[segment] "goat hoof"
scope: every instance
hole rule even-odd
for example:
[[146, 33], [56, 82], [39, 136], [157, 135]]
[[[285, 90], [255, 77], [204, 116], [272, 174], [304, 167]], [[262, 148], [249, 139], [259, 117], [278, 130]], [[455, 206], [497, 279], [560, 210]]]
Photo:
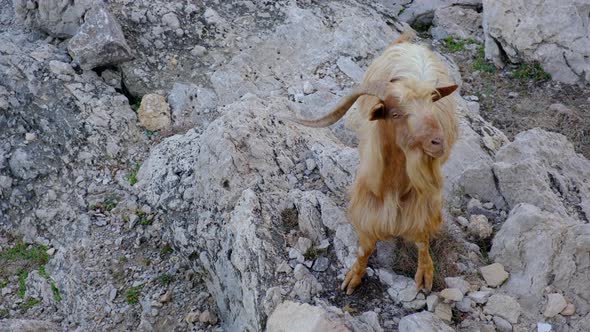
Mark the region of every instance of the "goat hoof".
[[364, 273], [362, 274], [358, 273], [353, 270], [352, 270], [347, 273], [347, 274], [341, 286], [341, 290], [345, 290], [346, 288], [346, 293], [347, 295], [351, 295], [353, 293], [354, 289], [360, 285], [362, 276]]
[[416, 273], [415, 277], [416, 289], [419, 290], [424, 289], [429, 292], [432, 288], [433, 282], [433, 265], [427, 266], [419, 266]]

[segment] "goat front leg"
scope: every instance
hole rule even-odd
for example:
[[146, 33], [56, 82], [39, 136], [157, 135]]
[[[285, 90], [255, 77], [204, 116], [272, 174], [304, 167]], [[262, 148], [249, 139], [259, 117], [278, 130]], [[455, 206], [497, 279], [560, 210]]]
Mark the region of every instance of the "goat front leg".
[[366, 268], [368, 263], [368, 260], [374, 250], [376, 243], [376, 239], [364, 233], [359, 233], [359, 245], [357, 259], [350, 270], [346, 275], [345, 279], [341, 286], [341, 290], [346, 290], [347, 295], [351, 295], [354, 290], [361, 282], [362, 278], [366, 272]]
[[433, 271], [434, 271], [432, 258], [431, 258], [429, 250], [429, 239], [427, 235], [426, 237], [416, 242], [418, 249], [418, 266], [415, 278], [416, 287], [418, 290], [425, 289], [429, 291], [432, 289], [433, 281]]

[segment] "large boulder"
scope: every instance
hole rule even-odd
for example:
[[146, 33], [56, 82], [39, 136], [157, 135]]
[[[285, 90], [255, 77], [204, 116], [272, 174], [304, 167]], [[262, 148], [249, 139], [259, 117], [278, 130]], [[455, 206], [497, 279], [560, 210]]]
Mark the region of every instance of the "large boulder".
[[505, 54], [512, 63], [538, 61], [546, 72], [550, 73], [553, 79], [567, 83], [590, 83], [590, 34], [588, 30], [588, 15], [589, 11], [587, 1], [575, 0], [567, 0], [556, 3], [552, 1], [540, 0], [524, 1], [526, 0], [508, 1], [483, 0], [483, 22], [485, 37], [485, 48], [486, 58], [493, 58], [497, 64], [501, 62], [500, 55]]
[[451, 332], [455, 330], [449, 326], [445, 323], [437, 316], [427, 311], [422, 311], [422, 312], [409, 315], [402, 318], [399, 323], [399, 332], [411, 332], [415, 331], [432, 332]]
[[516, 297], [524, 310], [530, 315], [539, 315], [544, 307], [544, 298], [543, 291], [548, 286], [552, 286], [564, 292], [565, 296], [573, 300], [577, 313], [584, 315], [590, 312], [590, 290], [587, 285], [590, 278], [590, 260], [588, 259], [590, 250], [590, 225], [579, 220], [544, 211], [537, 207], [529, 204], [519, 204], [511, 212], [508, 218], [494, 239], [490, 255], [496, 261], [504, 265], [510, 273], [510, 277], [502, 288], [508, 293]]
[[54, 37], [63, 38], [69, 38], [75, 35], [83, 21], [84, 14], [96, 3], [102, 2], [98, 0], [80, 0], [74, 1], [52, 0], [13, 0], [16, 16], [26, 24], [32, 27], [43, 31]]
[[479, 41], [483, 41], [482, 26], [482, 15], [472, 8], [456, 6], [437, 8], [434, 13], [433, 26], [431, 33], [434, 39], [443, 39], [449, 37], [464, 39], [473, 39]]

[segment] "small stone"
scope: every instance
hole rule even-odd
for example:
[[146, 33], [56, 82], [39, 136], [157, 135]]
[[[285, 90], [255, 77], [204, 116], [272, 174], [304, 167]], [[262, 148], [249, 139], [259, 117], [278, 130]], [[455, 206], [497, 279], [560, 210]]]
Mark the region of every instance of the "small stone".
[[438, 304], [439, 303], [439, 299], [438, 295], [434, 294], [430, 294], [426, 299], [426, 300], [428, 311], [433, 312], [435, 308]]
[[484, 208], [488, 209], [492, 209], [494, 208], [494, 204], [491, 202], [486, 202], [488, 203], [484, 203], [483, 206]]
[[446, 288], [441, 291], [440, 296], [444, 299], [446, 303], [454, 301], [455, 302], [461, 301], [463, 298], [463, 293], [460, 289], [454, 288]]
[[313, 159], [307, 159], [306, 162], [306, 167], [307, 171], [311, 172], [312, 171], [316, 168], [317, 165], [315, 160]]
[[542, 322], [538, 322], [537, 325], [537, 332], [548, 332], [552, 331], [552, 325], [547, 323]]
[[509, 98], [515, 98], [519, 97], [519, 93], [515, 92], [509, 92], [508, 95]]
[[315, 261], [313, 265], [313, 270], [318, 272], [322, 272], [327, 270], [330, 264], [330, 262], [328, 258], [324, 256], [319, 256]]
[[470, 221], [467, 228], [469, 233], [481, 239], [486, 239], [490, 237], [493, 232], [493, 228], [489, 223], [487, 217], [483, 215], [473, 215], [470, 217]]
[[482, 207], [482, 203], [478, 200], [474, 198], [471, 198], [467, 205], [467, 209], [470, 214], [474, 214], [470, 211], [473, 211], [474, 209], [479, 207], [480, 208]]
[[452, 310], [450, 305], [445, 303], [441, 303], [436, 306], [434, 313], [437, 316], [443, 320], [443, 321], [450, 322], [452, 321]]
[[497, 331], [500, 332], [512, 332], [512, 325], [506, 320], [498, 316], [494, 316], [493, 319], [494, 322], [496, 326]]
[[197, 45], [190, 51], [191, 55], [198, 57], [202, 56], [206, 53], [207, 49], [205, 47], [198, 45]]
[[46, 251], [47, 255], [52, 256], [55, 254], [56, 250], [55, 248], [50, 248]]
[[153, 131], [169, 128], [171, 123], [170, 112], [170, 108], [164, 97], [156, 94], [148, 94], [143, 97], [138, 112], [138, 117], [141, 125], [147, 129]]
[[191, 312], [185, 316], [185, 321], [189, 324], [193, 324], [199, 318], [201, 313], [198, 311], [194, 311], [192, 312]]
[[294, 270], [294, 276], [297, 281], [298, 279], [298, 281], [303, 279], [310, 274], [310, 273], [306, 267], [302, 264], [297, 264]]
[[26, 133], [25, 135], [25, 139], [27, 142], [31, 142], [35, 140], [36, 138], [36, 134], [34, 133]]
[[457, 302], [455, 306], [456, 306], [457, 310], [462, 311], [460, 312], [468, 313], [472, 311], [472, 308], [473, 302], [470, 298], [466, 297], [465, 297], [459, 302]]
[[414, 311], [419, 310], [425, 307], [426, 305], [426, 300], [422, 300], [416, 299], [415, 300], [408, 302], [403, 302], [402, 305], [404, 309]]
[[448, 277], [444, 279], [446, 284], [448, 288], [455, 288], [460, 289], [463, 295], [467, 293], [468, 292], [470, 288], [470, 284], [461, 277]]
[[495, 263], [490, 265], [479, 268], [481, 273], [488, 286], [492, 287], [496, 287], [502, 284], [506, 280], [508, 279], [509, 275], [504, 269], [503, 264]]
[[175, 14], [170, 12], [162, 16], [162, 22], [165, 26], [166, 25], [172, 29], [176, 29], [180, 27], [180, 22]]
[[311, 247], [313, 243], [312, 242], [310, 239], [304, 237], [300, 237], [298, 238], [297, 249], [298, 249], [300, 253], [306, 253]]
[[139, 217], [135, 214], [130, 214], [128, 220], [129, 218], [128, 225], [128, 229], [132, 229], [136, 224], [139, 220]]
[[212, 325], [215, 325], [217, 322], [218, 321], [216, 315], [208, 310], [206, 310], [200, 314], [199, 317], [199, 321], [202, 323], [208, 323]]
[[11, 293], [12, 291], [12, 289], [8, 287], [5, 287], [1, 289], [1, 292], [0, 292], [3, 297]]
[[571, 316], [575, 314], [576, 308], [574, 304], [572, 303], [568, 303], [567, 305], [560, 314], [564, 316]]
[[292, 272], [292, 269], [286, 261], [282, 261], [277, 268], [277, 272], [280, 273], [284, 273], [288, 274]]
[[491, 292], [489, 291], [478, 291], [474, 292], [470, 292], [468, 295], [469, 298], [474, 302], [478, 304], [485, 304], [491, 294]]
[[475, 102], [479, 101], [479, 97], [478, 97], [474, 95], [469, 95], [471, 96], [465, 96], [464, 99], [470, 101], [477, 101]]
[[464, 217], [462, 216], [458, 216], [460, 217], [456, 217], [458, 218], [456, 219], [459, 224], [463, 227], [467, 227], [469, 225], [469, 221]]
[[308, 81], [305, 81], [303, 85], [303, 90], [304, 94], [309, 95], [307, 94], [312, 94], [315, 90], [314, 86]]
[[496, 315], [501, 317], [507, 320], [512, 324], [516, 324], [520, 315], [521, 309], [520, 305], [515, 299], [510, 296], [501, 294], [495, 294], [490, 297], [484, 309], [484, 314]]
[[547, 294], [547, 304], [545, 310], [543, 314], [546, 317], [550, 318], [555, 316], [565, 309], [567, 307], [567, 303], [565, 299], [561, 294], [557, 293]]
[[289, 251], [289, 258], [291, 259], [295, 259], [297, 262], [302, 263], [305, 261], [304, 257], [300, 251], [294, 248], [291, 248]]
[[115, 287], [111, 285], [111, 288], [109, 294], [109, 298], [110, 302], [113, 302], [115, 299], [117, 295], [117, 288], [115, 288]]
[[165, 303], [169, 302], [172, 298], [172, 293], [170, 290], [160, 296], [159, 301], [161, 303]]

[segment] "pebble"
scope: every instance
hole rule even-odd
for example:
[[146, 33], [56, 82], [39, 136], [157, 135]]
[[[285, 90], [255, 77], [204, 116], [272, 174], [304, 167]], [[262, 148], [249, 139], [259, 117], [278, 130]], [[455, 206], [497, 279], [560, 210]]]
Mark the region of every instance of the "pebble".
[[169, 302], [172, 298], [172, 293], [170, 290], [160, 296], [159, 301], [161, 303], [165, 303]]
[[330, 262], [328, 258], [324, 256], [319, 256], [315, 261], [313, 265], [313, 270], [318, 272], [322, 272], [327, 270], [330, 264]]
[[451, 322], [452, 318], [452, 310], [450, 305], [445, 303], [441, 303], [436, 306], [436, 307], [434, 312], [436, 316], [447, 322]]
[[508, 95], [509, 98], [515, 98], [519, 97], [519, 93], [515, 92], [509, 92]]
[[463, 293], [460, 289], [456, 288], [446, 288], [441, 291], [440, 295], [447, 303], [452, 301], [457, 302], [462, 300], [463, 298]]
[[191, 55], [198, 57], [202, 56], [206, 53], [207, 49], [205, 47], [198, 45], [197, 45], [190, 51]]
[[294, 248], [291, 248], [289, 251], [289, 258], [291, 259], [295, 259], [297, 262], [302, 263], [304, 262], [304, 257], [300, 251]]
[[464, 297], [461, 301], [456, 303], [456, 305], [455, 305], [458, 310], [462, 312], [467, 313], [471, 312], [472, 310], [473, 301], [469, 298], [468, 297]]
[[507, 320], [512, 324], [516, 324], [520, 315], [521, 309], [520, 305], [515, 299], [510, 296], [501, 294], [494, 294], [489, 298], [487, 303], [484, 309], [484, 313], [490, 315], [496, 315], [501, 317]]
[[512, 332], [512, 325], [506, 320], [498, 316], [494, 316], [493, 319], [494, 322], [496, 326], [497, 331], [500, 332]]
[[206, 310], [200, 314], [199, 317], [199, 321], [202, 323], [208, 323], [212, 325], [214, 325], [216, 324], [218, 320], [215, 314], [209, 311], [210, 310]]
[[314, 86], [308, 81], [305, 81], [303, 85], [303, 90], [304, 94], [308, 95], [313, 93], [315, 90]]
[[193, 324], [199, 318], [200, 314], [200, 312], [198, 311], [194, 311], [189, 313], [185, 316], [185, 321], [189, 324]]
[[430, 294], [426, 299], [426, 300], [428, 311], [433, 312], [435, 308], [438, 304], [439, 303], [439, 299], [438, 295], [434, 294]]
[[480, 271], [487, 285], [492, 287], [496, 287], [502, 284], [509, 277], [509, 273], [507, 273], [502, 265], [498, 263], [495, 263], [490, 265], [486, 266], [480, 268]]
[[459, 224], [463, 227], [467, 227], [469, 225], [469, 221], [464, 217], [462, 216], [458, 216], [460, 217], [456, 217], [458, 218], [456, 219]]
[[537, 325], [537, 332], [548, 332], [552, 331], [552, 325], [547, 323], [542, 322], [538, 322]]
[[287, 273], [287, 274], [291, 273], [292, 269], [286, 261], [282, 261], [277, 268], [277, 272], [280, 273]]
[[476, 303], [481, 304], [485, 304], [491, 294], [491, 292], [489, 291], [483, 291], [479, 290], [481, 291], [471, 292], [468, 295], [468, 297]]
[[562, 310], [560, 314], [564, 316], [571, 316], [575, 314], [576, 308], [574, 304], [569, 302], [563, 311]]
[[312, 245], [312, 241], [310, 239], [303, 237], [299, 237], [298, 240], [297, 245], [297, 249], [298, 249], [300, 253], [305, 253], [310, 249]]
[[484, 208], [488, 209], [492, 209], [494, 208], [494, 204], [491, 202], [486, 202], [488, 203], [484, 203], [483, 206]]
[[470, 288], [470, 284], [461, 277], [448, 277], [444, 279], [445, 283], [448, 288], [455, 288], [461, 290], [461, 291], [463, 295], [467, 293], [468, 292]]
[[305, 163], [306, 163], [306, 165], [307, 171], [311, 172], [312, 171], [316, 168], [317, 165], [315, 160], [313, 159], [307, 159]]
[[479, 101], [479, 97], [478, 97], [474, 95], [469, 95], [471, 96], [465, 96], [464, 99], [470, 101], [477, 101], [475, 102]]
[[26, 133], [25, 135], [25, 139], [27, 142], [31, 142], [35, 140], [36, 138], [36, 134], [34, 133]]
[[567, 303], [565, 299], [561, 294], [557, 293], [547, 294], [547, 304], [544, 311], [543, 316], [550, 318], [555, 316], [565, 309], [567, 307]]
[[487, 217], [483, 215], [473, 215], [470, 217], [470, 221], [467, 228], [469, 233], [481, 239], [486, 239], [490, 237], [493, 233], [493, 229], [489, 222]]
[[52, 256], [55, 254], [56, 250], [55, 248], [50, 248], [46, 251], [47, 255]]

